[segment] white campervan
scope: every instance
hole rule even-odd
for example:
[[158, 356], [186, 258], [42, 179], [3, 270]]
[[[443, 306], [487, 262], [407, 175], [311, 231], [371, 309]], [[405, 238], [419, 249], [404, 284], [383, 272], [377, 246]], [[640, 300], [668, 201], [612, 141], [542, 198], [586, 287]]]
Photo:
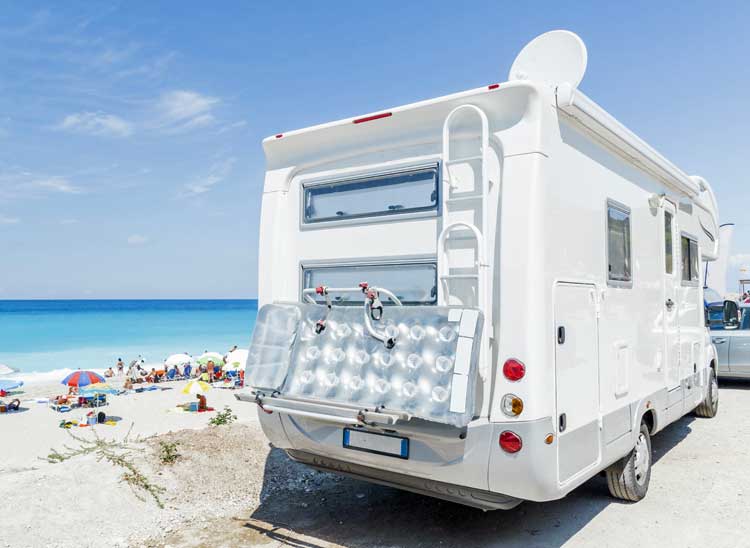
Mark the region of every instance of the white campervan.
[[716, 355], [705, 326], [700, 262], [716, 258], [719, 242], [717, 205], [708, 182], [680, 170], [577, 89], [586, 68], [586, 49], [576, 34], [556, 30], [531, 41], [515, 59], [507, 82], [270, 137], [263, 142], [267, 161], [260, 227], [259, 312], [246, 369], [246, 388], [237, 398], [258, 404], [261, 424], [269, 440], [295, 460], [318, 468], [486, 509], [509, 509], [523, 500], [544, 501], [559, 498], [605, 469], [613, 496], [636, 501], [646, 495], [652, 463], [650, 437], [691, 410], [709, 418], [717, 412]]

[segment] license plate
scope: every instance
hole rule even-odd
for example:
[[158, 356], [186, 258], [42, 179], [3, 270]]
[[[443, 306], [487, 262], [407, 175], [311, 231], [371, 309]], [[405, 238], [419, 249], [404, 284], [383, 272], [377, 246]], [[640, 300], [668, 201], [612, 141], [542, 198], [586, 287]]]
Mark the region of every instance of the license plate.
[[406, 459], [409, 457], [409, 439], [392, 435], [367, 432], [345, 428], [343, 431], [343, 447], [366, 452]]

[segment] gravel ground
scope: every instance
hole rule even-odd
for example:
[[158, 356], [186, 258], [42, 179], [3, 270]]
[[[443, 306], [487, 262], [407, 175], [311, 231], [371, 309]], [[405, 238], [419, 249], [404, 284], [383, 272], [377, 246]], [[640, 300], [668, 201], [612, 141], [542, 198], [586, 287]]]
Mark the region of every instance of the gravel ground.
[[[245, 511], [229, 512], [227, 517], [181, 527], [150, 542], [149, 546], [198, 548], [239, 546], [350, 547], [518, 546], [529, 547], [573, 546], [622, 547], [679, 546], [744, 547], [750, 545], [750, 522], [746, 518], [750, 505], [750, 452], [746, 441], [750, 435], [750, 383], [723, 381], [719, 415], [714, 419], [701, 419], [688, 415], [657, 435], [653, 441], [655, 463], [648, 497], [635, 505], [610, 499], [603, 477], [594, 478], [562, 500], [546, 503], [525, 503], [510, 511], [484, 512], [435, 499], [315, 471], [291, 462], [280, 450], [259, 451], [247, 465], [258, 469], [243, 471], [240, 489], [259, 496], [259, 503]], [[232, 488], [226, 496], [243, 498]]]

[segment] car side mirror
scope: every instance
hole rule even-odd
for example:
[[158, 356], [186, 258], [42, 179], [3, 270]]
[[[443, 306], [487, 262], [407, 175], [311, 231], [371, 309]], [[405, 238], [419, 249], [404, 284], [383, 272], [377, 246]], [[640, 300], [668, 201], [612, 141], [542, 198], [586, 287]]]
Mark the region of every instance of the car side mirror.
[[723, 321], [725, 328], [730, 329], [736, 329], [739, 324], [739, 309], [736, 302], [729, 300], [725, 300], [723, 307]]

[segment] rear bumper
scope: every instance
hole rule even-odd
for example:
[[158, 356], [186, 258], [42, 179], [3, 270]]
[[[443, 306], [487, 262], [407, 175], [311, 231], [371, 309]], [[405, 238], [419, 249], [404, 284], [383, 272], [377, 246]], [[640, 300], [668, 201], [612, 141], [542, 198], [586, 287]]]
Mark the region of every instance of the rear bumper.
[[287, 450], [287, 454], [294, 460], [320, 470], [332, 472], [383, 485], [402, 489], [485, 510], [508, 510], [520, 504], [522, 500], [513, 497], [469, 487], [442, 482], [370, 467], [359, 464], [313, 454], [303, 451]]

